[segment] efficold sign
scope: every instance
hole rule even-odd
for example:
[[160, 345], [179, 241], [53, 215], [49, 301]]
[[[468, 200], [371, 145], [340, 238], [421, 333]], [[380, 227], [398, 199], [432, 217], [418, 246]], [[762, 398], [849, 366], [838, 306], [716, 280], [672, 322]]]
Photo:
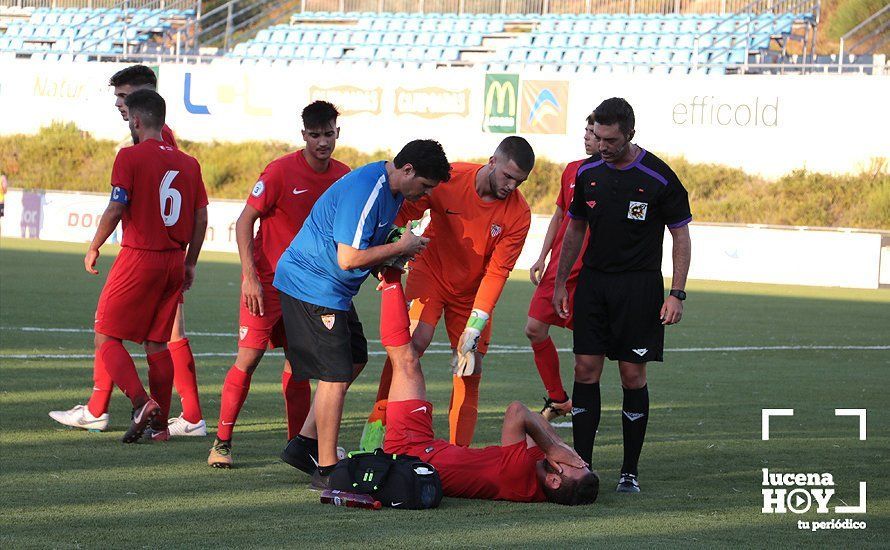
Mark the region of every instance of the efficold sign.
[[535, 134], [566, 134], [569, 87], [568, 81], [523, 80], [521, 93], [522, 101], [520, 132]]
[[519, 78], [518, 74], [486, 74], [485, 79], [483, 115], [483, 131], [491, 133], [515, 133], [517, 129], [518, 108]]
[[435, 119], [450, 116], [465, 117], [469, 115], [470, 89], [453, 90], [437, 87], [428, 87], [416, 89], [410, 89], [399, 87], [395, 91], [395, 107], [394, 111], [396, 115], [413, 115], [428, 119]]

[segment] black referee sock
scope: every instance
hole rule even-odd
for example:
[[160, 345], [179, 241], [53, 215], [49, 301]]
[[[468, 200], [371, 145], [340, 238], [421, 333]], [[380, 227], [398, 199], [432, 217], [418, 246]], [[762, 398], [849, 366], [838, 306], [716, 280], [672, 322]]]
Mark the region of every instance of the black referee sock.
[[623, 389], [624, 396], [623, 403], [622, 417], [624, 448], [624, 459], [621, 472], [636, 475], [638, 474], [638, 463], [643, 444], [649, 416], [649, 402], [648, 385], [638, 389]]
[[592, 455], [592, 450], [601, 415], [600, 383], [587, 384], [575, 381], [573, 386], [572, 403], [572, 427], [574, 447], [582, 459], [591, 465]]

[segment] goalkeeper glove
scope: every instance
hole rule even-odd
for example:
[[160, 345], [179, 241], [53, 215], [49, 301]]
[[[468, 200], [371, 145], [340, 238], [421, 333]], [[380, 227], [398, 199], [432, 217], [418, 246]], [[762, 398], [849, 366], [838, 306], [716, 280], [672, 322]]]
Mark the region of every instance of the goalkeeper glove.
[[[422, 236], [431, 221], [430, 209], [427, 209], [419, 220], [412, 220], [404, 227], [393, 225], [392, 224], [384, 244], [391, 244], [399, 241], [406, 230], [409, 230], [417, 236]], [[404, 256], [401, 256], [390, 259], [374, 269], [375, 273], [381, 271], [387, 267], [393, 267], [403, 272], [405, 271], [405, 266], [410, 258]]]
[[477, 309], [473, 309], [466, 326], [459, 340], [456, 355], [453, 355], [452, 362], [453, 375], [461, 377], [472, 375], [475, 370], [475, 355], [478, 349], [478, 342], [482, 332], [485, 328], [490, 317], [490, 315], [484, 311]]

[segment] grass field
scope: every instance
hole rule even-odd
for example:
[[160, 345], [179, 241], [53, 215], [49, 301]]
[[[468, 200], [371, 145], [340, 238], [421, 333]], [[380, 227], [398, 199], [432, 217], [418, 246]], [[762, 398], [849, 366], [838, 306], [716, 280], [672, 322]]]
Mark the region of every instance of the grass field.
[[[308, 477], [277, 460], [286, 439], [280, 385], [281, 356], [267, 356], [258, 370], [234, 436], [235, 470], [208, 469], [205, 462], [211, 438], [188, 438], [155, 445], [123, 445], [118, 440], [128, 421], [129, 404], [119, 391], [112, 399], [110, 432], [98, 434], [61, 428], [48, 418], [47, 411], [85, 402], [91, 385], [91, 324], [96, 300], [114, 251], [112, 246], [100, 260], [101, 277], [89, 277], [82, 268], [83, 245], [0, 240], [0, 486], [0, 546], [5, 547], [356, 547], [591, 547], [789, 546], [886, 547], [890, 522], [888, 389], [890, 374], [890, 292], [702, 282], [692, 282], [683, 323], [668, 330], [666, 363], [650, 367], [651, 419], [640, 466], [642, 495], [617, 495], [613, 491], [621, 461], [620, 387], [616, 367], [608, 366], [603, 378], [603, 416], [592, 465], [603, 477], [603, 491], [595, 506], [581, 507], [445, 499], [438, 510], [418, 512], [387, 510], [373, 512], [318, 505], [318, 494], [307, 490]], [[197, 284], [187, 297], [186, 311], [208, 425], [215, 427], [221, 384], [234, 356], [239, 272], [234, 255], [206, 254], [199, 266]], [[509, 283], [496, 312], [493, 342], [499, 346], [486, 359], [475, 445], [497, 443], [503, 409], [515, 398], [537, 408], [544, 393], [522, 330], [532, 287], [521, 271]], [[762, 515], [761, 471], [765, 467], [775, 472], [831, 472], [838, 491], [829, 506], [858, 504], [858, 481], [868, 481], [867, 514]], [[383, 348], [373, 342], [371, 361], [348, 395], [340, 443], [356, 448], [362, 424], [375, 395]], [[424, 364], [439, 435], [447, 433], [448, 353], [425, 355]], [[864, 531], [801, 532], [796, 522], [850, 517], [868, 524]], [[369, 339], [377, 338], [378, 297], [368, 283], [356, 301]], [[794, 408], [795, 417], [773, 419], [770, 441], [761, 441], [761, 408]], [[834, 408], [868, 408], [868, 439], [859, 442], [857, 419], [834, 416]], [[564, 381], [571, 385], [570, 333], [556, 329], [553, 335], [562, 352]], [[571, 429], [558, 429], [568, 439]]]

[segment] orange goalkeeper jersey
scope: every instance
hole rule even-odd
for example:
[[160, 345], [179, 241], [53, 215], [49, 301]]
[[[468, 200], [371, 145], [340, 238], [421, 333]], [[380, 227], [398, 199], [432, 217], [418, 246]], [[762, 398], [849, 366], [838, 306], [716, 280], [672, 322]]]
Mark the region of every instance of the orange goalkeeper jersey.
[[403, 224], [412, 219], [418, 219], [428, 207], [431, 211], [431, 223], [424, 235], [430, 237], [430, 243], [411, 266], [436, 280], [445, 291], [461, 301], [473, 301], [473, 308], [491, 313], [502, 291], [507, 278], [522, 250], [530, 225], [530, 209], [521, 193], [517, 189], [504, 200], [483, 201], [475, 190], [475, 176], [484, 165], [465, 163], [452, 163], [451, 181], [441, 185], [429, 196], [415, 203], [404, 202], [396, 223]]

